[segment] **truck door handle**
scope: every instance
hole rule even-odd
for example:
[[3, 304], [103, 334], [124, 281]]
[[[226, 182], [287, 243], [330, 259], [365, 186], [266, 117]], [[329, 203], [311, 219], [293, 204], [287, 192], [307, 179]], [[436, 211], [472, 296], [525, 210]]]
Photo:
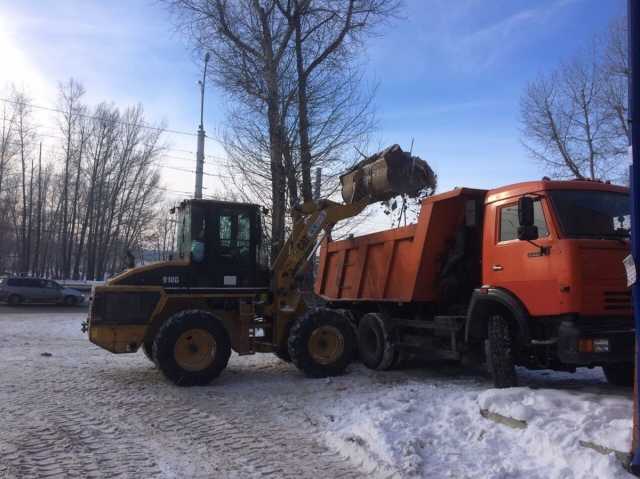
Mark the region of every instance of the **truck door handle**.
[[498, 264], [494, 264], [493, 266], [492, 264], [492, 270], [495, 271], [501, 271], [503, 270], [503, 266]]

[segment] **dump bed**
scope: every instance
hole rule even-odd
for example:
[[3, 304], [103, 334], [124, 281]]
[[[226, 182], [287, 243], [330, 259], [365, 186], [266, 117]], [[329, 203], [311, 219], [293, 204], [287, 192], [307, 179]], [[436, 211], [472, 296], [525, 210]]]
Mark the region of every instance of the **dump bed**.
[[[476, 262], [479, 272], [482, 213], [486, 190], [460, 188], [423, 200], [417, 223], [345, 240], [323, 242], [320, 253], [319, 269], [315, 285], [315, 292], [329, 301], [383, 301], [400, 302], [437, 301], [442, 293], [443, 272], [463, 271], [455, 264], [463, 260]], [[471, 278], [462, 278], [465, 282]]]

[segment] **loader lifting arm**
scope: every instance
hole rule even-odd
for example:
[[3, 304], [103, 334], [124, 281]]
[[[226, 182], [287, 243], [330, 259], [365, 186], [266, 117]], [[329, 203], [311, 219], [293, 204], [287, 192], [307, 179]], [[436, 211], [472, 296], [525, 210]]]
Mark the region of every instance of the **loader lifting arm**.
[[367, 206], [378, 201], [370, 196], [366, 196], [353, 203], [343, 204], [328, 200], [310, 201], [303, 204], [293, 213], [294, 223], [292, 232], [278, 256], [273, 266], [274, 276], [274, 282], [273, 289], [275, 294], [279, 296], [285, 296], [295, 288], [296, 279], [302, 274], [308, 265], [310, 259], [318, 244], [318, 238], [323, 230], [326, 235], [330, 235], [333, 226], [340, 221], [358, 215]]
[[369, 205], [402, 194], [413, 196], [425, 188], [435, 189], [436, 177], [434, 173], [426, 162], [405, 152], [398, 145], [394, 145], [365, 159], [357, 164], [340, 177], [344, 204], [329, 200], [307, 201], [293, 211], [293, 229], [275, 261], [272, 270], [273, 309], [270, 313], [276, 318], [275, 333], [276, 343], [282, 345], [287, 335], [287, 323], [304, 312], [305, 305], [296, 282], [308, 266], [310, 259], [316, 248], [320, 234], [330, 235], [333, 226], [338, 222], [358, 215]]

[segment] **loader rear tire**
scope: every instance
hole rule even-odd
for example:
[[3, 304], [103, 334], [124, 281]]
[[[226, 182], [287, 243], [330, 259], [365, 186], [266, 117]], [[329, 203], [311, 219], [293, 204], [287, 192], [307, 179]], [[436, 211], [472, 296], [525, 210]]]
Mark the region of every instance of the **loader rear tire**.
[[515, 364], [513, 344], [513, 338], [507, 321], [505, 317], [498, 314], [490, 317], [488, 323], [488, 339], [487, 358], [488, 368], [493, 380], [495, 388], [506, 388], [518, 386]]
[[323, 308], [309, 310], [304, 316], [296, 320], [291, 329], [288, 342], [288, 351], [293, 363], [308, 377], [320, 378], [340, 375], [353, 360], [355, 351], [356, 338], [346, 316], [337, 311]]
[[153, 359], [157, 366], [167, 378], [177, 385], [183, 386], [206, 385], [218, 376], [227, 365], [231, 352], [230, 341], [227, 331], [219, 320], [210, 313], [198, 310], [185, 310], [172, 316], [161, 326], [156, 335], [153, 344]]
[[384, 315], [379, 313], [368, 313], [361, 318], [358, 329], [358, 345], [359, 355], [363, 363], [367, 367], [374, 370], [388, 370], [392, 368], [399, 357], [396, 353], [391, 335], [391, 330], [388, 321]]

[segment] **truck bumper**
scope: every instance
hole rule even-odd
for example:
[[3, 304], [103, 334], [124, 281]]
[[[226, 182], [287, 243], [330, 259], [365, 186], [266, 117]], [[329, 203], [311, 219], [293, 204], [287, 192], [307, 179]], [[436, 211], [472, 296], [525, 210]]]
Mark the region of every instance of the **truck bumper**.
[[571, 320], [564, 320], [559, 324], [557, 349], [558, 357], [562, 363], [578, 366], [595, 366], [614, 363], [634, 362], [635, 342], [634, 328], [632, 318], [578, 318]]

